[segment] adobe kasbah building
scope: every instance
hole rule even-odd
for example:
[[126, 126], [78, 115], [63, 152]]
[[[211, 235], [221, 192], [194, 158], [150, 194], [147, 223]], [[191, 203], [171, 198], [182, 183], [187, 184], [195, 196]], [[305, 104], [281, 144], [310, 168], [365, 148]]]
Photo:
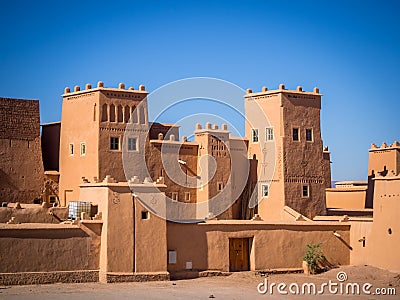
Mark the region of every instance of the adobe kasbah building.
[[0, 260], [0, 285], [66, 282], [111, 282], [163, 280], [225, 274], [229, 272], [277, 270], [295, 271], [300, 269], [307, 244], [322, 243], [322, 250], [330, 266], [367, 264], [392, 271], [400, 272], [400, 221], [400, 144], [396, 141], [391, 144], [373, 145], [369, 148], [368, 177], [366, 181], [337, 182], [335, 187], [331, 186], [330, 152], [321, 139], [320, 116], [322, 94], [317, 87], [312, 91], [288, 90], [282, 83], [278, 89], [255, 91], [249, 89], [242, 94], [245, 114], [245, 137], [234, 136], [226, 124], [197, 123], [192, 138], [180, 137], [179, 125], [150, 122], [148, 114], [148, 93], [142, 84], [138, 89], [126, 88], [124, 84], [110, 88], [100, 82], [95, 86], [65, 88], [62, 98], [61, 122], [40, 125], [38, 100], [0, 98], [0, 138], [2, 158], [0, 162]]

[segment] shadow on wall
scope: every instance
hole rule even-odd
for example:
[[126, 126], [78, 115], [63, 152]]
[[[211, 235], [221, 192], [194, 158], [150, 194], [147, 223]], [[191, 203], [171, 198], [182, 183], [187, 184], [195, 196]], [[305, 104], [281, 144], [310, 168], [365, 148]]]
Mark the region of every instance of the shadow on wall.
[[20, 209], [14, 207], [15, 205], [11, 207], [0, 207], [0, 223], [6, 223], [11, 220], [13, 216], [16, 223], [48, 223], [57, 224], [62, 221], [67, 220], [68, 216], [68, 207], [53, 207], [49, 208], [40, 206], [42, 205], [32, 204], [22, 204]]

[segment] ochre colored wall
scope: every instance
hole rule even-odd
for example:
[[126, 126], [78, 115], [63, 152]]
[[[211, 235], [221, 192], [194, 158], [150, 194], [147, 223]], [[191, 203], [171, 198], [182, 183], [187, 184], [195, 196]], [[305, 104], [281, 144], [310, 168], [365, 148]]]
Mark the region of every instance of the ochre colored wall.
[[0, 224], [0, 262], [0, 273], [27, 272], [40, 272], [61, 271], [84, 270], [97, 270], [99, 266], [99, 236], [94, 232], [85, 228], [72, 225], [60, 224], [20, 224], [16, 225], [4, 224]]
[[[167, 237], [166, 220], [159, 217], [149, 212], [149, 219], [143, 219], [141, 217], [142, 211], [148, 211], [143, 206], [138, 199], [135, 198], [135, 245], [136, 249], [135, 258], [135, 272], [139, 273], [152, 272], [166, 272], [167, 268]], [[164, 194], [154, 194], [153, 197], [159, 201], [165, 201]]]
[[43, 186], [44, 175], [40, 141], [40, 127], [39, 104], [39, 100], [28, 100], [5, 98], [0, 98], [0, 152], [1, 156], [0, 163], [0, 201], [12, 202], [31, 203], [36, 199], [41, 199], [41, 193]]
[[400, 261], [398, 256], [400, 252], [400, 211], [399, 207], [400, 203], [400, 176], [394, 177], [379, 177], [375, 179], [374, 200], [374, 217], [373, 226], [368, 243], [370, 248], [371, 254], [369, 258], [369, 263], [375, 266], [397, 272], [400, 272]]
[[[300, 89], [296, 91], [286, 90], [282, 86], [279, 90], [267, 91], [256, 93], [249, 92], [245, 97], [246, 123], [246, 136], [249, 140], [249, 157], [252, 158], [254, 154], [259, 161], [258, 170], [259, 181], [258, 192], [258, 197], [261, 201], [258, 211], [263, 220], [277, 220], [282, 219], [282, 209], [285, 204], [306, 216], [311, 218], [320, 214], [325, 214], [325, 189], [330, 183], [330, 166], [328, 162], [329, 155], [323, 152], [323, 145], [321, 137], [320, 124], [321, 94], [316, 90], [312, 92], [304, 92]], [[270, 167], [273, 160], [270, 156], [275, 156], [275, 174], [269, 176], [271, 179], [268, 197], [262, 197], [261, 192], [262, 184], [268, 183], [268, 176], [263, 175], [265, 164]], [[265, 138], [266, 126], [274, 128], [275, 145]], [[257, 128], [259, 132], [259, 142], [252, 142], [252, 128]], [[302, 197], [302, 185], [309, 185], [310, 197]], [[299, 128], [299, 141], [293, 141], [292, 134], [293, 128]], [[306, 141], [305, 129], [312, 129], [312, 141]], [[270, 124], [265, 121], [266, 116]]]
[[[126, 127], [129, 122], [129, 117], [134, 112], [137, 116], [133, 125], [134, 136], [138, 138], [139, 147], [144, 147], [148, 127], [147, 112], [146, 92], [142, 90], [127, 90], [123, 88], [118, 89], [99, 87], [63, 94], [63, 100], [60, 139], [60, 195], [61, 204], [66, 205], [68, 201], [79, 200], [79, 186], [83, 176], [91, 180], [96, 176], [101, 182], [107, 174], [119, 181], [126, 181], [122, 159], [123, 140]], [[110, 150], [110, 137], [119, 137], [120, 150]], [[86, 152], [84, 156], [80, 155], [80, 143], [86, 143]], [[69, 143], [74, 143], [74, 155], [69, 154]], [[115, 119], [111, 121], [110, 114], [112, 106], [115, 113]], [[139, 104], [144, 114], [140, 114], [135, 109]], [[122, 118], [118, 118], [118, 107], [122, 108]]]
[[[80, 186], [80, 194], [81, 200], [89, 201], [98, 206], [98, 211], [102, 213], [103, 225], [101, 240], [100, 274], [113, 273], [124, 273], [128, 274], [148, 272], [152, 272], [165, 273], [167, 268], [166, 264], [167, 260], [166, 221], [149, 212], [149, 219], [142, 219], [142, 212], [147, 211], [135, 196], [134, 198], [130, 189], [126, 183], [111, 183], [104, 182], [100, 183], [87, 183]], [[147, 196], [159, 203], [164, 203], [165, 199], [165, 195], [155, 191], [153, 185], [137, 184], [134, 189], [136, 194], [143, 199]]]
[[49, 213], [52, 212], [56, 216], [62, 220], [66, 220], [68, 217], [68, 207], [50, 207], [52, 208], [43, 207], [38, 204], [21, 204], [22, 209], [16, 209], [14, 204], [7, 207], [0, 207], [0, 223], [7, 223], [13, 217], [15, 218], [14, 221], [20, 223], [52, 223], [57, 224], [61, 222]]
[[42, 189], [44, 185], [44, 174], [42, 162], [40, 140], [39, 136], [32, 140], [12, 139], [13, 140], [4, 139], [0, 139], [1, 158], [0, 161], [0, 197], [1, 201], [11, 202], [34, 203], [35, 198], [41, 200]]
[[[280, 220], [282, 217], [282, 209], [284, 205], [284, 187], [282, 146], [282, 137], [284, 136], [281, 101], [279, 94], [271, 94], [266, 95], [260, 95], [256, 97], [245, 96], [246, 130], [246, 136], [249, 141], [249, 151], [248, 155], [249, 159], [255, 158], [257, 162], [257, 173], [258, 183], [256, 193], [259, 200], [258, 213], [263, 220]], [[274, 131], [274, 140], [275, 144], [266, 140], [265, 127], [272, 127]], [[270, 183], [268, 197], [263, 197], [261, 191], [261, 185], [265, 183]], [[252, 129], [256, 127], [259, 131], [259, 142], [254, 143], [252, 139]], [[275, 173], [264, 172], [266, 169], [271, 168], [272, 159], [270, 155], [275, 156], [275, 166], [270, 171]], [[265, 181], [269, 176], [272, 182]], [[266, 124], [266, 116], [270, 124]], [[263, 165], [265, 160], [269, 165]]]
[[106, 185], [97, 184], [97, 187], [81, 185], [80, 192], [81, 201], [88, 201], [95, 205], [98, 205], [98, 212], [102, 212], [103, 226], [101, 240], [100, 272], [133, 272], [134, 268], [134, 226], [133, 205], [132, 196], [127, 185], [120, 185], [116, 184]]
[[[137, 138], [138, 153], [144, 155], [145, 144], [148, 130], [147, 103], [146, 98], [147, 92], [136, 91], [117, 90], [113, 89], [113, 91], [106, 90], [99, 92], [99, 98], [101, 110], [106, 104], [108, 107], [108, 113], [109, 115], [113, 104], [115, 113], [115, 122], [108, 118], [108, 122], [101, 119], [99, 126], [99, 135], [98, 148], [99, 154], [98, 158], [99, 170], [99, 180], [103, 180], [105, 176], [110, 175], [118, 181], [127, 181], [124, 170], [123, 161], [123, 151], [127, 152], [127, 144], [123, 144], [123, 139], [127, 129], [130, 130], [129, 136]], [[110, 150], [110, 137], [118, 137], [120, 142], [120, 150]], [[118, 107], [123, 107], [123, 120], [118, 119]], [[140, 118], [139, 110], [144, 109], [144, 119]], [[130, 115], [125, 115], [125, 107], [130, 111]], [[129, 117], [134, 114], [137, 116], [130, 119]], [[142, 174], [133, 174], [137, 176]], [[140, 176], [143, 181], [143, 176]]]
[[[192, 177], [196, 177], [197, 173], [198, 145], [190, 142], [182, 143], [176, 141], [162, 140], [153, 140], [146, 145], [146, 153], [145, 158], [147, 167], [149, 171], [151, 178], [155, 181], [162, 176], [167, 187], [165, 191], [167, 197], [172, 198], [172, 192], [178, 193], [178, 202], [185, 202], [185, 192], [190, 192], [190, 203], [196, 203], [197, 197], [196, 188], [189, 188], [185, 186], [185, 176], [187, 170], [188, 181]], [[183, 184], [178, 184], [175, 182], [178, 174], [169, 174], [165, 171], [164, 164], [168, 164], [172, 162], [175, 166], [180, 166], [177, 172], [182, 172], [181, 177]], [[179, 165], [178, 158], [186, 162], [184, 166]]]
[[[350, 251], [350, 265], [371, 265], [371, 257], [376, 254], [371, 252], [370, 245], [375, 242], [371, 238], [371, 232], [374, 225], [372, 219], [368, 219], [362, 220], [358, 220], [350, 221], [351, 226], [350, 233], [350, 244], [352, 248]], [[363, 241], [364, 237], [365, 239], [364, 244]]]
[[[177, 250], [177, 264], [169, 264], [167, 269], [171, 272], [181, 271], [185, 270], [185, 262], [193, 262], [193, 269], [200, 270], [214, 270], [229, 271], [229, 238], [252, 238], [252, 247], [250, 255], [250, 269], [255, 270], [261, 270], [273, 268], [301, 268], [303, 258], [307, 243], [323, 243], [322, 249], [329, 262], [336, 265], [348, 265], [350, 260], [350, 253], [347, 245], [350, 241], [349, 225], [331, 223], [327, 224], [306, 222], [286, 223], [281, 222], [277, 224], [253, 221], [211, 221], [200, 224], [183, 224], [167, 223], [168, 245], [168, 250]], [[337, 231], [342, 236], [343, 242], [333, 235], [333, 231]]]
[[345, 189], [335, 188], [331, 188], [326, 190], [326, 208], [333, 208], [356, 209], [364, 209], [366, 204], [366, 198], [367, 188], [349, 188]]
[[394, 146], [392, 147], [386, 147], [382, 146], [381, 148], [371, 148], [369, 151], [368, 176], [373, 174], [378, 175], [377, 173], [384, 171], [385, 167], [389, 172], [394, 171], [397, 175], [400, 170], [400, 163], [399, 159], [400, 155], [400, 146]]
[[[68, 94], [64, 95], [62, 107], [62, 112], [60, 136], [60, 165], [59, 163], [60, 173], [59, 196], [62, 205], [67, 205], [69, 201], [79, 201], [79, 185], [84, 177], [91, 179], [99, 176], [98, 171], [98, 142], [99, 136], [98, 132], [99, 116], [99, 103], [98, 94], [94, 92], [87, 92], [80, 94], [72, 95]], [[80, 143], [86, 143], [86, 154], [81, 157], [80, 150]], [[74, 144], [74, 154], [70, 155], [69, 143]]]

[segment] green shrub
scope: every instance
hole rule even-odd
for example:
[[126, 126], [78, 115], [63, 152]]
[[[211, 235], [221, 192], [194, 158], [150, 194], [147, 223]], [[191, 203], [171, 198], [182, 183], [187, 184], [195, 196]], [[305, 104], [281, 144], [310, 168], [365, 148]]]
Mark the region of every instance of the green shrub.
[[304, 258], [303, 256], [303, 260], [307, 262], [311, 274], [315, 274], [318, 270], [318, 263], [325, 260], [326, 259], [320, 248], [321, 244], [323, 243], [319, 243], [317, 244], [307, 244], [306, 247], [306, 252]]

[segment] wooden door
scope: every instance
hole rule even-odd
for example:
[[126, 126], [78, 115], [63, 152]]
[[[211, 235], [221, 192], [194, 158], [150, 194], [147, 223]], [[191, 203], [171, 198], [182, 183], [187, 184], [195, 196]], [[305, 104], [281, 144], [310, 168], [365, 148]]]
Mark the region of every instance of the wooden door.
[[230, 270], [231, 272], [240, 271], [248, 271], [249, 269], [249, 239], [247, 238], [231, 238], [233, 239], [229, 239], [229, 250]]

